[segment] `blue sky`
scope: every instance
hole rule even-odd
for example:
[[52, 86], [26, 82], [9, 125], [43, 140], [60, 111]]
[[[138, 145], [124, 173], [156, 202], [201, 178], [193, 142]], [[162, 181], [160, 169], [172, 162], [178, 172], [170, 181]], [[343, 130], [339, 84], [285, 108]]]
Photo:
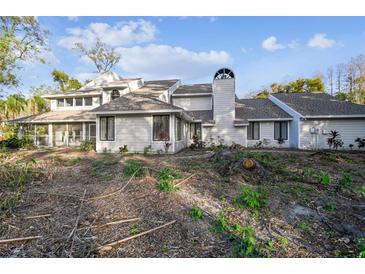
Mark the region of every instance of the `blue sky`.
[[38, 17], [40, 24], [50, 31], [49, 44], [53, 52], [47, 53], [49, 64], [26, 64], [21, 71], [22, 84], [20, 88], [25, 94], [30, 86], [37, 86], [42, 83], [53, 85], [50, 73], [54, 68], [59, 69], [81, 80], [91, 79], [96, 70], [86, 58], [81, 57], [71, 48], [75, 42], [83, 42], [86, 46], [92, 44], [98, 36], [110, 46], [115, 47], [122, 56], [121, 62], [113, 69], [123, 77], [141, 76], [148, 80], [157, 79], [180, 78], [184, 84], [194, 83], [211, 82], [214, 72], [221, 67], [226, 66], [233, 69], [236, 75], [236, 92], [239, 97], [245, 97], [252, 91], [267, 86], [273, 82], [285, 82], [300, 77], [311, 77], [319, 72], [325, 73], [329, 66], [348, 61], [352, 57], [365, 53], [365, 17]]

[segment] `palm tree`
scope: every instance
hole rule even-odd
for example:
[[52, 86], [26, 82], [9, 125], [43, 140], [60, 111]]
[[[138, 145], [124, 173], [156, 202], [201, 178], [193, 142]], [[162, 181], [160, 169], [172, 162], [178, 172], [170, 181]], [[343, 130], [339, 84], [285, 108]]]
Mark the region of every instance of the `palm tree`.
[[28, 101], [28, 103], [30, 110], [33, 115], [36, 114], [48, 111], [48, 106], [46, 100], [41, 97], [40, 95], [33, 95]]
[[11, 115], [14, 120], [17, 114], [18, 115], [23, 111], [24, 111], [27, 105], [27, 102], [23, 95], [19, 94], [15, 94], [8, 96], [8, 97], [5, 103], [5, 110], [6, 108], [5, 114], [8, 120], [10, 116]]
[[5, 117], [6, 101], [2, 99], [0, 99], [0, 122], [2, 122]]

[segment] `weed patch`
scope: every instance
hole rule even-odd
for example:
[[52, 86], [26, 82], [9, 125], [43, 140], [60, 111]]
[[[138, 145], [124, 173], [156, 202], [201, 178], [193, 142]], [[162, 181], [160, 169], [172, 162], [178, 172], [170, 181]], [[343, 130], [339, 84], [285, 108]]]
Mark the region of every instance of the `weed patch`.
[[261, 208], [265, 205], [265, 196], [260, 190], [258, 191], [251, 189], [253, 188], [247, 187], [243, 187], [245, 188], [242, 188], [240, 193], [238, 197], [235, 200], [239, 207], [243, 208], [247, 208], [253, 210], [257, 210]]
[[198, 219], [203, 219], [203, 215], [202, 210], [201, 208], [195, 205], [190, 209], [190, 217], [195, 221], [200, 220]]
[[136, 160], [129, 160], [127, 161], [126, 162], [123, 170], [124, 176], [125, 176], [129, 177], [133, 175], [136, 177], [141, 177], [144, 173], [143, 166], [141, 162]]
[[158, 187], [159, 191], [164, 192], [171, 192], [175, 190], [177, 190], [174, 186], [174, 180], [178, 179], [182, 178], [181, 177], [180, 173], [172, 169], [165, 167], [164, 168], [157, 172], [156, 176], [158, 181], [159, 181]]

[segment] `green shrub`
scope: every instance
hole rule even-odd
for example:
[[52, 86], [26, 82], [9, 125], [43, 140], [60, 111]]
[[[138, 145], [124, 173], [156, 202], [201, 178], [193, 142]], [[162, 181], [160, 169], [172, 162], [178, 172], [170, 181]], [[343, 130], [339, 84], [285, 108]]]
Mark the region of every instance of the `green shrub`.
[[134, 160], [130, 160], [126, 161], [123, 171], [124, 175], [128, 177], [129, 177], [133, 175], [136, 177], [138, 177], [142, 176], [144, 172], [142, 163], [140, 161]]
[[323, 207], [323, 209], [329, 212], [332, 212], [336, 210], [336, 208], [333, 204], [329, 203], [326, 203]]
[[252, 188], [248, 187], [243, 187], [239, 195], [235, 200], [236, 203], [242, 208], [248, 208], [252, 210], [256, 210], [259, 209], [264, 206], [265, 202], [264, 200], [264, 196], [261, 192], [253, 190]]
[[144, 150], [143, 154], [145, 155], [149, 155], [150, 154], [152, 150], [152, 146], [150, 145], [144, 147]]
[[94, 143], [92, 141], [88, 140], [84, 140], [81, 144], [80, 146], [80, 150], [86, 152], [94, 150]]
[[165, 167], [158, 171], [156, 176], [158, 181], [159, 181], [158, 189], [162, 192], [171, 192], [175, 190], [177, 190], [175, 189], [173, 181], [182, 177], [181, 176], [177, 171], [176, 171], [172, 169]]
[[351, 173], [347, 172], [344, 172], [338, 182], [338, 185], [342, 187], [350, 187], [353, 183], [353, 181]]
[[309, 232], [310, 227], [309, 227], [308, 223], [307, 223], [303, 221], [304, 222], [300, 222], [298, 226], [302, 231], [306, 233]]
[[7, 139], [0, 141], [0, 147], [4, 147], [12, 149], [27, 148], [29, 148], [33, 146], [34, 144], [33, 139], [29, 138], [22, 138], [20, 139], [16, 136], [14, 136]]
[[315, 171], [311, 168], [304, 168], [303, 172], [303, 176], [306, 178], [310, 178], [315, 176]]
[[362, 197], [365, 197], [365, 185], [364, 185], [360, 187], [359, 192]]
[[359, 251], [359, 257], [361, 258], [365, 258], [365, 238], [360, 238], [359, 240], [358, 238], [357, 244]]
[[159, 191], [164, 192], [171, 192], [175, 190], [175, 187], [172, 181], [168, 180], [163, 180], [159, 181], [158, 187]]
[[190, 213], [190, 215], [193, 220], [196, 221], [203, 218], [203, 216], [202, 209], [199, 207], [195, 205], [191, 208]]
[[221, 210], [218, 214], [216, 221], [215, 228], [216, 231], [219, 232], [223, 232], [230, 228], [229, 227], [228, 222], [227, 222], [225, 213], [222, 211]]
[[327, 173], [322, 171], [320, 175], [320, 183], [324, 184], [325, 185], [329, 185], [331, 181], [331, 176]]

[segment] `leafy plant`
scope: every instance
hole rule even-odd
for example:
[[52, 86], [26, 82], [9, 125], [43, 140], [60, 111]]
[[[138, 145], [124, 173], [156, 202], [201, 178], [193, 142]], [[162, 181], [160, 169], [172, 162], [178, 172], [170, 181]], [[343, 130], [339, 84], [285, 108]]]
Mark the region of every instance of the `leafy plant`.
[[125, 155], [128, 153], [128, 148], [126, 144], [124, 145], [120, 147], [119, 146], [119, 150], [120, 154]]
[[196, 221], [203, 218], [203, 216], [202, 209], [199, 207], [195, 205], [190, 209], [190, 215], [193, 220]]
[[[206, 147], [206, 143], [200, 140], [198, 135], [194, 134], [192, 137], [193, 142], [190, 144], [189, 148], [192, 149], [202, 149]], [[214, 147], [215, 149], [215, 147], [214, 143], [211, 144], [213, 144], [212, 148]], [[219, 147], [219, 146], [220, 145], [216, 146]]]
[[265, 205], [264, 195], [260, 192], [256, 191], [249, 187], [243, 187], [239, 195], [235, 200], [235, 201], [239, 206], [240, 207], [244, 208], [248, 208], [252, 210], [256, 210], [259, 209]]
[[338, 181], [338, 185], [342, 187], [348, 187], [352, 185], [353, 183], [353, 181], [351, 173], [347, 172], [344, 172]]
[[168, 180], [161, 180], [160, 182], [159, 180], [158, 189], [162, 192], [171, 192], [175, 190], [174, 183], [172, 181]]
[[159, 180], [158, 189], [162, 192], [171, 192], [175, 190], [174, 181], [176, 179], [182, 178], [181, 177], [181, 175], [176, 171], [172, 169], [165, 167], [158, 171], [156, 177], [157, 175], [158, 182]]
[[360, 238], [359, 240], [358, 238], [357, 244], [359, 251], [359, 257], [361, 258], [365, 258], [365, 238]]
[[303, 221], [304, 222], [300, 222], [298, 226], [302, 231], [306, 233], [309, 232], [310, 227], [309, 227], [308, 223], [307, 223]]
[[284, 251], [286, 251], [286, 250], [288, 243], [288, 239], [283, 236], [281, 236], [279, 235], [277, 239]]
[[27, 148], [28, 148], [32, 147], [34, 143], [32, 138], [18, 138], [17, 136], [13, 136], [9, 138], [1, 141], [0, 142], [0, 147], [4, 147], [12, 149]]
[[315, 171], [311, 168], [304, 168], [303, 172], [303, 176], [307, 178], [309, 178], [314, 177], [315, 173]]
[[87, 140], [83, 141], [80, 145], [80, 150], [83, 151], [87, 152], [90, 151], [94, 150], [94, 146], [93, 142], [89, 140]]
[[319, 178], [320, 178], [320, 183], [324, 184], [325, 185], [329, 185], [331, 182], [331, 176], [327, 173], [322, 171]]
[[130, 233], [133, 235], [138, 234], [140, 231], [137, 225], [132, 225], [134, 226], [130, 226], [129, 229]]
[[144, 150], [143, 154], [145, 155], [149, 155], [150, 154], [152, 150], [152, 146], [150, 145], [144, 147]]
[[359, 150], [360, 149], [364, 147], [365, 147], [365, 139], [359, 138], [359, 137], [355, 139], [355, 141], [358, 145]]
[[341, 137], [338, 131], [334, 130], [331, 130], [329, 134], [330, 137], [327, 139], [327, 143], [330, 149], [333, 147], [334, 149], [338, 149], [338, 148], [343, 146], [344, 143], [340, 137]]
[[128, 177], [129, 177], [133, 175], [136, 177], [138, 177], [142, 176], [144, 172], [142, 163], [140, 161], [134, 160], [130, 160], [126, 161], [123, 171], [124, 175]]
[[362, 185], [359, 190], [360, 195], [362, 195], [365, 199], [365, 185]]
[[215, 230], [218, 232], [222, 232], [228, 229], [229, 227], [228, 222], [227, 222], [225, 213], [222, 211], [221, 210], [218, 214], [215, 224]]
[[332, 212], [336, 210], [336, 208], [333, 204], [329, 203], [326, 203], [323, 207], [323, 209], [329, 212]]
[[236, 230], [239, 234], [239, 236], [240, 240], [236, 242], [233, 246], [233, 248], [231, 254], [232, 257], [239, 257], [243, 258], [248, 257], [260, 257], [261, 253], [258, 247], [257, 242], [255, 236], [254, 229], [250, 226], [245, 226], [245, 227], [237, 229]]

